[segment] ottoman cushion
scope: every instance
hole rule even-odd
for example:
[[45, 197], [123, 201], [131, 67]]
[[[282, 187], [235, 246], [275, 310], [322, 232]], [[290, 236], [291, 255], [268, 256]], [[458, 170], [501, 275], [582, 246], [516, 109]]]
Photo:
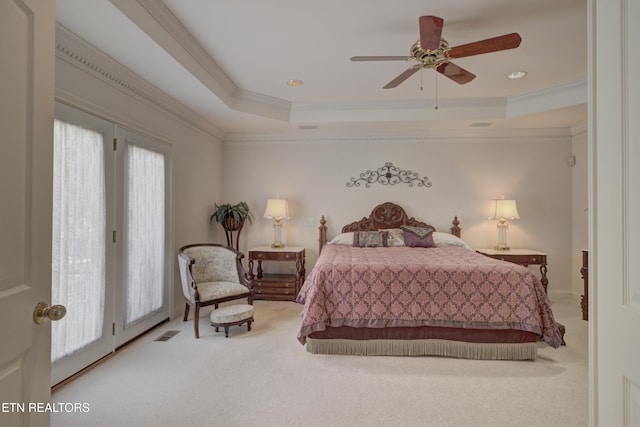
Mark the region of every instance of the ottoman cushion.
[[254, 308], [252, 305], [244, 304], [236, 304], [218, 308], [212, 311], [210, 315], [210, 320], [212, 324], [221, 324], [239, 322], [253, 317], [254, 312]]

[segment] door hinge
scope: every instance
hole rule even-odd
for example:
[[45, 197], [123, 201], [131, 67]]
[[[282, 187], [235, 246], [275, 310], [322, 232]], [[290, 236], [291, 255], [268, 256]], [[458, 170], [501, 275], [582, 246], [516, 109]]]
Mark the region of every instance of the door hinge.
[[114, 323], [112, 323], [112, 335], [115, 336], [116, 334], [116, 324]]
[[117, 151], [117, 138], [114, 138], [113, 141], [113, 151]]
[[113, 243], [116, 243], [117, 239], [117, 231], [115, 230], [113, 230], [112, 235], [112, 239]]

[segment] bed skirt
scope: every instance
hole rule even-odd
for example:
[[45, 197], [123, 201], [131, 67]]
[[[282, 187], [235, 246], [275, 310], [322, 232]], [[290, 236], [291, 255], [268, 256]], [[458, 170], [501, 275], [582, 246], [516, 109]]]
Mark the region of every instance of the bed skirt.
[[510, 343], [479, 343], [434, 339], [410, 340], [377, 339], [369, 340], [337, 339], [320, 339], [308, 337], [305, 346], [308, 353], [317, 354], [356, 355], [365, 356], [434, 356], [484, 360], [535, 360], [537, 356], [537, 346], [536, 342]]

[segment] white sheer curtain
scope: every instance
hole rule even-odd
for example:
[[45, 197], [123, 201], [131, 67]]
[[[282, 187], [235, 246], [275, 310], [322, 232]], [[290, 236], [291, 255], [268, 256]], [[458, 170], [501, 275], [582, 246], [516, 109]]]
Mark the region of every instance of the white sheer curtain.
[[55, 119], [54, 130], [53, 225], [52, 303], [65, 305], [68, 313], [62, 320], [52, 323], [52, 362], [78, 351], [101, 338], [103, 327], [105, 288], [105, 246], [106, 230], [105, 181], [103, 137], [100, 133]]
[[165, 170], [164, 155], [129, 143], [127, 147], [125, 165], [126, 232], [125, 245], [126, 321], [128, 325], [161, 308], [163, 304], [164, 287], [165, 219]]

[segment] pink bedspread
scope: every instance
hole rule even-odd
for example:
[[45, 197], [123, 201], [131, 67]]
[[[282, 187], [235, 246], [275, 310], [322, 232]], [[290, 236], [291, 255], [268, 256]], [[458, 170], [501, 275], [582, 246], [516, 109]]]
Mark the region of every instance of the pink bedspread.
[[322, 331], [328, 326], [342, 326], [378, 328], [393, 326], [435, 326], [480, 329], [512, 329], [532, 332], [542, 336], [545, 342], [556, 349], [562, 342], [548, 299], [540, 282], [529, 268], [493, 259], [461, 247], [451, 246], [432, 248], [387, 247], [360, 248], [343, 245], [326, 245], [300, 291], [297, 302], [304, 304], [301, 327], [298, 336], [299, 341], [304, 344], [308, 335], [315, 331]]

